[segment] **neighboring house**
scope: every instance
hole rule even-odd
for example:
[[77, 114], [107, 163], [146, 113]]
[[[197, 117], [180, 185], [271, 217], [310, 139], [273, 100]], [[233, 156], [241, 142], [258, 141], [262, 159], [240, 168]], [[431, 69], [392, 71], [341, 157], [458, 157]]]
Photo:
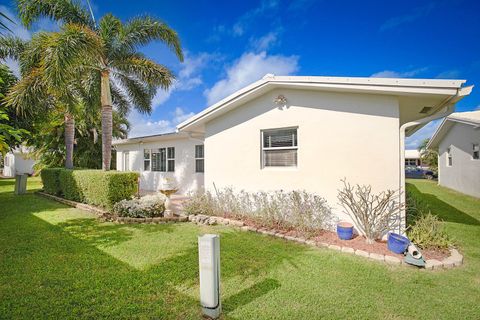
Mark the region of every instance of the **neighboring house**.
[[454, 113], [445, 118], [430, 140], [426, 148], [438, 150], [438, 181], [440, 185], [456, 190], [460, 192], [480, 198], [480, 111], [474, 111], [470, 112], [462, 112]]
[[417, 150], [413, 149], [414, 150], [405, 150], [405, 166], [410, 166], [421, 167], [422, 165], [420, 154], [421, 153]]
[[17, 174], [33, 174], [34, 172], [33, 167], [36, 161], [30, 157], [31, 150], [22, 146], [11, 151], [6, 154], [3, 160], [4, 164], [3, 172], [3, 176], [8, 177], [13, 177]]
[[[349, 182], [371, 185], [375, 192], [391, 189], [404, 189], [404, 136], [413, 133], [431, 120], [452, 112], [454, 103], [470, 93], [472, 87], [461, 87], [465, 80], [441, 80], [280, 76], [267, 75], [262, 79], [238, 91], [194, 116], [177, 126], [177, 134], [139, 138], [116, 142], [118, 168], [122, 168], [122, 159], [128, 158], [128, 169], [140, 171], [143, 179], [142, 188], [156, 186], [156, 180], [165, 177], [183, 177], [178, 183], [183, 191], [188, 190], [192, 184], [210, 190], [233, 187], [237, 190], [286, 190], [301, 189], [323, 196], [340, 219], [347, 219], [338, 206], [337, 194], [342, 185], [341, 179], [346, 178]], [[155, 158], [160, 162], [156, 167], [144, 165], [144, 150], [159, 150], [175, 146], [175, 173], [153, 174], [152, 170], [167, 171], [168, 154], [161, 150]], [[195, 169], [197, 159], [195, 150], [200, 143], [198, 139], [204, 139], [204, 148], [201, 152], [204, 184], [200, 182], [199, 176]], [[183, 174], [176, 173], [180, 163], [184, 169]], [[401, 195], [398, 201], [405, 201]]]

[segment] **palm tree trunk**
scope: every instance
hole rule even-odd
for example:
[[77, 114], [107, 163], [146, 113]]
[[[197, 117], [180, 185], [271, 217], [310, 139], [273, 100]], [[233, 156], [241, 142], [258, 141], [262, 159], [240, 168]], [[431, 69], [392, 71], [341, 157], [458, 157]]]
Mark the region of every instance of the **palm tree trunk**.
[[66, 156], [65, 167], [68, 169], [73, 169], [73, 157], [74, 139], [75, 127], [75, 123], [74, 119], [72, 115], [68, 113], [65, 113], [65, 136]]
[[101, 93], [102, 115], [102, 169], [106, 171], [110, 170], [111, 161], [112, 137], [112, 129], [113, 125], [112, 120], [112, 100], [110, 88], [109, 77], [109, 71], [102, 71], [101, 76]]

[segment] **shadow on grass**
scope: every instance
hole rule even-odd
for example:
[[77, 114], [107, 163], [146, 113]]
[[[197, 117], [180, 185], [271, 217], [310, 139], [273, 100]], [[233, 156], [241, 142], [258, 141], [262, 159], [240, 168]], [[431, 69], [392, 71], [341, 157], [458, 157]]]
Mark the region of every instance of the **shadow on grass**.
[[266, 294], [271, 291], [276, 289], [280, 287], [280, 283], [274, 279], [267, 278], [262, 281], [255, 284], [250, 287], [243, 290], [236, 294], [229, 297], [222, 303], [224, 311], [227, 313], [231, 312], [237, 308], [247, 304]]
[[480, 225], [480, 221], [468, 214], [456, 208], [441, 200], [436, 196], [432, 194], [426, 193], [421, 192], [416, 186], [410, 183], [406, 183], [406, 188], [411, 192], [427, 203], [433, 214], [437, 216], [444, 221], [469, 225]]

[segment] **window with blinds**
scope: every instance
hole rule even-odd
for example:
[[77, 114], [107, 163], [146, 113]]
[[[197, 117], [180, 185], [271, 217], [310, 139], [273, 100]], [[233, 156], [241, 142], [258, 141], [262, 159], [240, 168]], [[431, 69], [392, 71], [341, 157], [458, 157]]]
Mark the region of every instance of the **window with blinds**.
[[204, 145], [196, 145], [195, 148], [195, 172], [199, 173], [203, 173], [204, 171]]
[[297, 137], [297, 128], [287, 128], [283, 129], [262, 130], [262, 167], [297, 167], [297, 154], [298, 150]]

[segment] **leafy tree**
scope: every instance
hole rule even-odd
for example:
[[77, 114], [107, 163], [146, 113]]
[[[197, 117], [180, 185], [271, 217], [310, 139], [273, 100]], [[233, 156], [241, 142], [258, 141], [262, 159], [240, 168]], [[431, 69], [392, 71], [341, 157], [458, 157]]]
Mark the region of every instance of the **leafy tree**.
[[427, 146], [430, 139], [428, 138], [427, 138], [422, 141], [423, 142], [419, 145], [418, 150], [420, 153], [420, 155], [422, 163], [429, 167], [431, 171], [438, 172], [438, 152], [434, 150], [427, 149]]
[[[79, 33], [84, 32], [91, 38], [85, 43], [85, 47], [78, 46], [72, 41], [57, 42], [47, 51], [51, 53], [49, 62], [45, 67], [46, 76], [59, 85], [65, 85], [69, 78], [76, 74], [83, 74], [83, 80], [95, 87], [96, 92], [91, 96], [99, 95], [102, 115], [102, 166], [104, 170], [109, 170], [111, 162], [112, 118], [112, 107], [115, 106], [120, 113], [125, 113], [133, 107], [142, 112], [151, 113], [151, 101], [158, 88], [167, 89], [172, 85], [174, 78], [172, 73], [168, 68], [149, 59], [139, 52], [137, 48], [156, 40], [163, 41], [183, 62], [183, 55], [178, 36], [167, 24], [149, 16], [135, 18], [125, 24], [111, 14], [104, 15], [97, 25], [87, 9], [81, 6], [78, 2], [71, 0], [18, 0], [18, 7], [19, 13], [23, 23], [28, 27], [34, 21], [42, 17], [46, 17], [70, 26], [70, 37], [82, 38], [80, 34], [75, 34], [75, 27]], [[73, 60], [78, 58], [76, 53], [81, 53], [83, 60], [79, 63]]]
[[12, 148], [16, 145], [20, 143], [23, 138], [28, 135], [28, 131], [25, 130], [12, 125], [4, 100], [5, 94], [8, 90], [16, 81], [16, 77], [10, 71], [6, 65], [0, 64], [0, 154], [4, 155], [6, 153]]

